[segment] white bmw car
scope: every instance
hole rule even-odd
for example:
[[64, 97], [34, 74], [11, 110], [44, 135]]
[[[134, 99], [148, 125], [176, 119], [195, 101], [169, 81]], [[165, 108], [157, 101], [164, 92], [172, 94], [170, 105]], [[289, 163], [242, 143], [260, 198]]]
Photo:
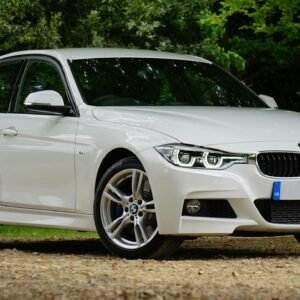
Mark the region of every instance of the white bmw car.
[[58, 50], [30, 51], [14, 53], [0, 57], [0, 142], [0, 223], [63, 228], [87, 231], [98, 231], [103, 243], [111, 253], [125, 257], [160, 257], [172, 252], [185, 238], [216, 235], [293, 234], [300, 241], [300, 115], [295, 112], [279, 110], [273, 98], [265, 96], [259, 97], [231, 75], [209, 61], [192, 56], [137, 50], [103, 49], [62, 49]]

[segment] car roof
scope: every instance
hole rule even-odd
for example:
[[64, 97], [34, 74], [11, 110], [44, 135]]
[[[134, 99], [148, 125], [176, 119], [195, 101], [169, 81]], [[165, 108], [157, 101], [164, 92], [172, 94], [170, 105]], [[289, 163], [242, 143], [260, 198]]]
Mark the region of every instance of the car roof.
[[15, 52], [1, 56], [0, 59], [8, 58], [12, 57], [28, 55], [45, 55], [57, 58], [57, 59], [72, 60], [86, 59], [97, 58], [130, 57], [135, 58], [151, 58], [166, 59], [185, 60], [189, 60], [198, 61], [206, 63], [212, 63], [207, 60], [200, 57], [189, 55], [178, 54], [167, 52], [146, 50], [130, 49], [106, 48], [66, 48], [64, 49], [58, 49], [36, 50], [30, 50]]

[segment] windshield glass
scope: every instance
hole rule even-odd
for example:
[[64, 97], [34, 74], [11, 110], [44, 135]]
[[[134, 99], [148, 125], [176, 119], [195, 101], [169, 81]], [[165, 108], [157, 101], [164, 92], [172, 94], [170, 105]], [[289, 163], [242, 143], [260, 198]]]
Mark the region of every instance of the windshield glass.
[[75, 78], [81, 91], [84, 100], [88, 105], [97, 106], [210, 106], [253, 107], [268, 107], [258, 97], [241, 83], [230, 75], [215, 65], [211, 64], [194, 61], [159, 59], [137, 58], [103, 58], [99, 59], [87, 59], [75, 60], [70, 63]]

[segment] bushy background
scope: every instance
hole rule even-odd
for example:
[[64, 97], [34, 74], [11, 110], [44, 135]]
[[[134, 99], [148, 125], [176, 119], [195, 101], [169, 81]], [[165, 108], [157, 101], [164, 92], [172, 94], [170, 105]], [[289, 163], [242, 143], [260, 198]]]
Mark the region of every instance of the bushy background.
[[151, 49], [194, 54], [210, 59], [231, 71], [257, 92], [268, 94], [275, 97], [280, 107], [300, 111], [300, 0], [226, 0], [222, 1], [198, 0], [153, 0], [149, 1], [135, 0], [6, 0], [0, 2], [0, 54], [18, 50], [66, 47], [122, 47]]

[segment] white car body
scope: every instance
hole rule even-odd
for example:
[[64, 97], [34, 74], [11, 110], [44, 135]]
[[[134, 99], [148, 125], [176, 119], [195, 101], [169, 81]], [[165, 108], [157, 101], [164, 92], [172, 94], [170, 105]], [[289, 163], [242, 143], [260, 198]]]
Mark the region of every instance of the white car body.
[[[98, 171], [104, 158], [115, 149], [126, 149], [138, 158], [144, 167], [150, 181], [154, 197], [159, 234], [164, 235], [200, 236], [205, 235], [229, 235], [237, 231], [259, 231], [263, 232], [300, 233], [300, 224], [277, 224], [266, 221], [254, 204], [255, 199], [271, 199], [274, 180], [279, 180], [300, 201], [300, 177], [274, 178], [263, 175], [259, 170], [254, 159], [247, 164], [235, 164], [223, 170], [214, 170], [183, 168], [170, 164], [153, 148], [161, 145], [179, 143], [195, 145], [235, 153], [254, 155], [263, 151], [276, 151], [299, 152], [300, 132], [300, 114], [293, 112], [270, 108], [190, 107], [185, 106], [171, 107], [95, 107], [85, 104], [72, 73], [68, 61], [87, 58], [134, 57], [198, 61], [207, 64], [211, 62], [197, 57], [147, 51], [111, 49], [63, 49], [59, 50], [27, 51], [14, 53], [0, 57], [0, 63], [13, 58], [41, 57], [53, 59], [60, 65], [79, 113], [77, 117], [14, 113], [1, 113], [0, 124], [1, 133], [0, 142], [0, 223], [63, 228], [90, 231], [94, 231], [93, 205]], [[182, 211], [185, 199], [226, 199], [236, 214], [237, 218], [222, 218], [183, 216]]]

